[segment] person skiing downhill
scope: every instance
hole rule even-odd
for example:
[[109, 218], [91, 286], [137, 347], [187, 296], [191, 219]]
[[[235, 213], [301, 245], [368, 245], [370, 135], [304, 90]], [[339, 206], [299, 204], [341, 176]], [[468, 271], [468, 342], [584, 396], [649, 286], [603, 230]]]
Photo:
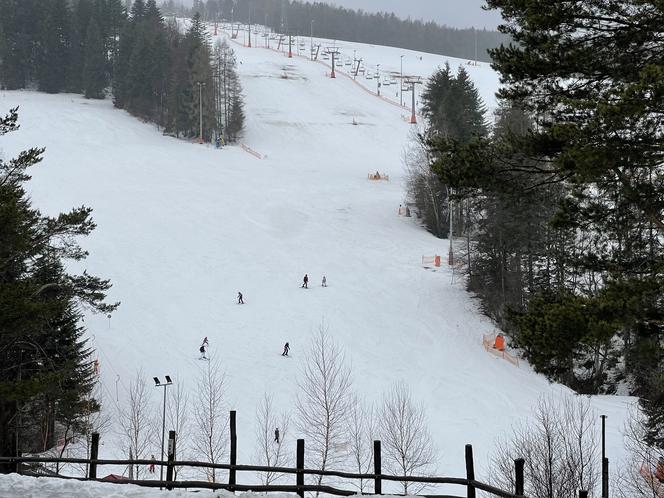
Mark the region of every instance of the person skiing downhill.
[[283, 350], [282, 356], [288, 356], [288, 353], [290, 349], [290, 347], [288, 342], [286, 342], [284, 348], [284, 352]]
[[274, 441], [278, 443], [279, 443], [279, 439], [280, 433], [278, 428], [276, 428], [275, 431], [275, 437]]
[[204, 338], [204, 339], [202, 343], [203, 346], [209, 346], [208, 340], [207, 336], [205, 337]]
[[201, 345], [199, 349], [201, 355], [199, 359], [208, 359], [206, 356], [206, 352], [205, 345]]
[[327, 287], [327, 283], [326, 276], [323, 276], [322, 279], [322, 287]]
[[308, 288], [308, 276], [306, 273], [303, 279], [302, 289], [303, 288]]
[[237, 295], [238, 300], [238, 304], [244, 304], [243, 297], [242, 293], [238, 291], [238, 297]]

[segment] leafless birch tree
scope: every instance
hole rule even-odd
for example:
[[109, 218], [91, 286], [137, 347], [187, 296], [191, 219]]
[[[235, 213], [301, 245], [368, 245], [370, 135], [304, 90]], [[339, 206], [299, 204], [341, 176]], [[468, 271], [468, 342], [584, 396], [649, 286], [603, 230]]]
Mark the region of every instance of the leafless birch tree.
[[664, 493], [664, 483], [659, 484], [654, 476], [660, 458], [664, 459], [664, 449], [648, 446], [644, 441], [646, 431], [645, 424], [646, 419], [635, 404], [630, 410], [624, 429], [624, 439], [626, 448], [628, 452], [628, 456], [622, 467], [614, 473], [615, 477], [612, 485], [613, 495], [622, 498], [659, 498], [657, 490], [661, 489]]
[[[435, 453], [429, 431], [423, 406], [413, 402], [409, 388], [403, 383], [396, 383], [384, 396], [380, 411], [380, 430], [385, 466], [393, 475], [406, 476], [418, 475], [423, 476], [431, 475], [434, 471]], [[402, 481], [401, 485], [404, 494], [417, 494], [426, 486]]]
[[499, 442], [496, 451], [491, 460], [492, 480], [499, 486], [509, 489], [514, 488], [514, 459], [525, 458], [525, 467], [526, 495], [544, 498], [575, 498], [578, 494], [578, 490], [588, 490], [590, 497], [594, 496], [598, 482], [598, 450], [597, 435], [595, 427], [597, 418], [593, 412], [588, 401], [578, 397], [570, 396], [562, 400], [544, 397], [539, 399], [532, 422], [515, 425], [507, 439]]
[[[284, 443], [289, 432], [289, 416], [285, 413], [278, 415], [276, 414], [273, 406], [272, 397], [266, 393], [262, 399], [260, 404], [256, 410], [256, 439], [257, 443], [256, 452], [256, 461], [261, 465], [276, 467], [288, 465], [287, 458], [288, 458]], [[264, 485], [268, 485], [278, 480], [283, 475], [275, 472], [265, 472], [259, 474], [261, 481]], [[279, 429], [279, 438], [276, 440], [275, 430]]]
[[[154, 415], [155, 411], [151, 401], [151, 391], [147, 389], [145, 377], [142, 371], [138, 371], [130, 383], [129, 392], [129, 398], [126, 406], [120, 410], [121, 437], [123, 449], [129, 458], [138, 459], [145, 459], [149, 457], [148, 450], [155, 437], [155, 424]], [[135, 465], [133, 471], [134, 478], [139, 479], [143, 473], [141, 465]]]
[[[347, 436], [347, 415], [351, 402], [351, 389], [350, 368], [346, 366], [344, 355], [341, 349], [327, 334], [322, 326], [312, 340], [298, 385], [299, 391], [297, 399], [297, 428], [304, 437], [308, 446], [307, 451], [313, 468], [324, 470], [342, 463], [346, 454]], [[314, 476], [314, 484], [322, 485], [323, 476]]]
[[[350, 467], [352, 471], [363, 474], [372, 473], [373, 457], [373, 441], [379, 438], [377, 419], [374, 406], [365, 404], [355, 395], [350, 407], [348, 417], [348, 430]], [[360, 479], [359, 484], [353, 480], [352, 485], [356, 487], [360, 493], [368, 492], [368, 480]]]
[[[176, 460], [187, 460], [191, 450], [191, 438], [192, 434], [191, 427], [191, 419], [189, 411], [189, 395], [185, 384], [181, 381], [172, 386], [171, 391], [171, 396], [168, 403], [166, 416], [167, 420], [167, 428], [176, 432]], [[182, 468], [177, 466], [175, 469], [175, 479]]]
[[[218, 361], [210, 360], [203, 369], [198, 381], [194, 414], [194, 428], [196, 432], [192, 439], [194, 450], [199, 458], [208, 463], [222, 463], [227, 451], [229, 438], [228, 431], [228, 416], [225, 401], [225, 376]], [[212, 482], [217, 482], [220, 473], [217, 469], [205, 468], [205, 474], [207, 479]]]

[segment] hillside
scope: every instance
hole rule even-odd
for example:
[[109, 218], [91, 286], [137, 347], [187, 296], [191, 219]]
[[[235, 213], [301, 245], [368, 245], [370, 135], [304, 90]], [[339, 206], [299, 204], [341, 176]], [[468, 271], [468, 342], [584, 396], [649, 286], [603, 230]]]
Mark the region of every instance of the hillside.
[[[29, 92], [0, 92], [0, 113], [19, 104], [21, 129], [0, 141], [5, 159], [28, 146], [46, 146], [46, 156], [28, 187], [36, 205], [49, 214], [83, 204], [93, 207], [98, 229], [83, 245], [91, 254], [84, 268], [114, 282], [109, 298], [123, 302], [112, 318], [90, 316], [84, 321], [99, 356], [106, 408], [112, 412], [139, 368], [147, 378], [168, 374], [191, 389], [205, 363], [198, 360], [198, 346], [205, 335], [210, 339], [210, 356], [221, 359], [228, 376], [228, 407], [238, 411], [239, 461], [250, 462], [254, 446], [254, 411], [264, 392], [273, 394], [279, 408], [293, 413], [297, 381], [311, 335], [323, 324], [344, 348], [353, 369], [354, 386], [360, 397], [375, 401], [393, 382], [402, 380], [411, 386], [414, 398], [424, 403], [439, 456], [438, 469], [441, 474], [462, 475], [464, 443], [474, 444], [481, 478], [495, 439], [526, 415], [542, 393], [565, 397], [570, 390], [551, 384], [522, 363], [519, 368], [485, 353], [481, 338], [495, 329], [447, 267], [435, 272], [421, 268], [421, 255], [446, 254], [448, 242], [433, 238], [412, 219], [396, 216], [404, 195], [402, 158], [414, 128], [404, 120], [409, 111], [377, 98], [343, 75], [332, 81], [324, 65], [262, 48], [248, 49], [234, 43], [246, 97], [247, 129], [243, 142], [263, 157], [259, 159], [239, 147], [213, 148], [162, 136], [159, 130], [113, 108], [111, 101], [89, 101], [74, 95], [48, 95]], [[355, 50], [369, 63], [398, 72], [400, 54], [407, 52], [403, 67], [411, 74], [429, 75], [446, 58], [388, 48], [341, 43], [345, 55]], [[614, 461], [624, 453], [620, 431], [631, 397], [593, 397], [596, 410], [609, 416], [607, 453]], [[468, 69], [490, 107], [498, 77], [485, 65]], [[377, 170], [390, 174], [390, 182], [369, 182], [366, 175]], [[112, 433], [101, 456], [120, 456]], [[280, 356], [284, 342], [290, 341], [292, 358]], [[300, 289], [303, 274], [311, 276], [311, 289]], [[236, 305], [236, 291], [243, 291], [247, 305]], [[321, 275], [326, 275], [329, 287], [320, 288]], [[288, 436], [294, 446], [296, 429]]]

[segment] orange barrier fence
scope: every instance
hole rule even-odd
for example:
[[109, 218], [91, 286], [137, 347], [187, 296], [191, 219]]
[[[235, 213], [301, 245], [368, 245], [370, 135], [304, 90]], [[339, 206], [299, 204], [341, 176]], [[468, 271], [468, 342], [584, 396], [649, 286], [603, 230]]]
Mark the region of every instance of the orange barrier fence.
[[486, 351], [496, 356], [504, 359], [516, 366], [519, 366], [519, 359], [505, 350], [505, 346], [504, 337], [501, 335], [483, 335], [483, 345]]
[[430, 256], [422, 256], [422, 265], [425, 266], [429, 266], [434, 265], [432, 266], [440, 267], [441, 265], [441, 256], [437, 255], [429, 257]]
[[369, 173], [368, 176], [368, 180], [381, 181], [389, 181], [389, 175], [382, 173], [382, 174], [377, 172], [375, 173]]
[[640, 475], [646, 480], [648, 487], [652, 490], [655, 495], [659, 497], [664, 498], [664, 483], [660, 482], [646, 464], [647, 463], [642, 463], [640, 470]]

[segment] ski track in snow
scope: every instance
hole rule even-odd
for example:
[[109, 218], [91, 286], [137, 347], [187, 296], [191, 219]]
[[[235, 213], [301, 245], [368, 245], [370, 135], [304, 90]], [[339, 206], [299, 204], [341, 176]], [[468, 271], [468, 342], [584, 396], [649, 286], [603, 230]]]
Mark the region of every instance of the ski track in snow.
[[[424, 403], [438, 454], [438, 474], [464, 476], [463, 444], [474, 444], [478, 479], [484, 478], [495, 439], [528, 414], [542, 392], [564, 397], [571, 392], [540, 377], [524, 362], [517, 368], [484, 352], [481, 335], [495, 329], [447, 267], [434, 272], [421, 268], [421, 255], [447, 254], [447, 241], [434, 238], [411, 219], [396, 216], [404, 197], [403, 155], [413, 128], [401, 118], [408, 112], [374, 97], [346, 77], [326, 78], [324, 65], [262, 48], [249, 49], [233, 44], [246, 97], [246, 132], [242, 142], [266, 157], [262, 161], [235, 146], [220, 150], [161, 135], [154, 125], [146, 124], [113, 107], [111, 101], [88, 101], [76, 95], [49, 95], [30, 92], [0, 92], [0, 113], [19, 104], [21, 129], [0, 139], [4, 159], [27, 147], [46, 146], [45, 160], [32, 170], [33, 180], [27, 185], [36, 206], [49, 215], [83, 204], [93, 207], [98, 229], [81, 244], [91, 253], [85, 264], [71, 267], [113, 280], [109, 300], [123, 302], [112, 318], [90, 315], [84, 321], [100, 360], [105, 409], [114, 410], [116, 376], [121, 397], [139, 368], [147, 379], [168, 374], [191, 390], [204, 363], [197, 360], [202, 337], [210, 338], [209, 356], [221, 360], [227, 374], [228, 408], [237, 410], [239, 463], [249, 463], [254, 452], [254, 420], [256, 407], [264, 392], [273, 394], [277, 408], [294, 413], [298, 376], [311, 337], [323, 322], [344, 350], [353, 370], [354, 388], [366, 401], [377, 401], [395, 380], [409, 383], [415, 400]], [[406, 53], [405, 61], [426, 77], [447, 58], [392, 48], [338, 43], [398, 72], [399, 54]], [[614, 461], [624, 453], [620, 432], [632, 397], [593, 397], [595, 409], [608, 415], [607, 451]], [[468, 69], [486, 100], [497, 90], [497, 76], [485, 65]], [[113, 433], [107, 433], [101, 457], [122, 457]], [[366, 174], [378, 170], [389, 174], [391, 182], [368, 182]], [[285, 341], [292, 345], [292, 362], [280, 357]], [[299, 289], [304, 272], [310, 275], [310, 290]], [[287, 443], [295, 448], [296, 428], [292, 423]], [[234, 296], [241, 290], [247, 303], [239, 307]], [[153, 402], [160, 403], [162, 391], [153, 390]], [[330, 287], [319, 286], [324, 273]]]

